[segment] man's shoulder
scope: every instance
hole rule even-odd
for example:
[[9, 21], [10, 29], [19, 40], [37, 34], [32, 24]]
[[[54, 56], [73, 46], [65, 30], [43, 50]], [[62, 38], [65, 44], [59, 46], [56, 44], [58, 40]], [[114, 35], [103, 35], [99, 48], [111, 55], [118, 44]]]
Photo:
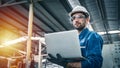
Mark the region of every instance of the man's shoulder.
[[96, 42], [97, 41], [101, 41], [101, 43], [103, 43], [103, 39], [97, 32], [91, 31], [90, 32], [90, 33], [87, 39], [88, 41], [92, 41]]
[[98, 33], [94, 31], [90, 31], [90, 32], [89, 36], [92, 37], [97, 38], [101, 38], [101, 37]]

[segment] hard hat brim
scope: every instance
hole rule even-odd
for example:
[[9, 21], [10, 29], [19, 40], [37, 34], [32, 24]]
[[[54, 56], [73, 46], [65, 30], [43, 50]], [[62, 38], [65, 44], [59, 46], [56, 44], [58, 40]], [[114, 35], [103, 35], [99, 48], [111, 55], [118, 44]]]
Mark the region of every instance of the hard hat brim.
[[86, 16], [89, 16], [89, 14], [83, 11], [72, 11], [74, 12], [70, 12], [69, 15], [70, 17], [74, 15], [76, 13], [82, 13]]

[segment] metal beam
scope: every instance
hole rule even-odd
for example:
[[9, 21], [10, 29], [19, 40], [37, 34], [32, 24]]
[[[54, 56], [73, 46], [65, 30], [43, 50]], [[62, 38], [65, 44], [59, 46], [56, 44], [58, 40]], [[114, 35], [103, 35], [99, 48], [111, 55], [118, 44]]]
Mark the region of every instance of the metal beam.
[[0, 7], [2, 4], [2, 0], [0, 0]]
[[111, 43], [109, 44], [113, 43], [111, 36], [108, 32], [109, 30], [108, 22], [106, 13], [105, 4], [103, 0], [97, 0], [96, 2], [99, 9], [99, 11], [101, 14], [101, 19], [103, 20], [103, 24], [106, 32], [107, 37], [109, 42], [107, 43]]
[[[60, 0], [61, 4], [63, 5], [65, 9], [68, 13], [72, 10], [72, 6], [69, 1], [71, 0]], [[74, 0], [74, 2], [75, 2], [75, 1]], [[78, 3], [79, 3], [79, 2], [78, 1]]]
[[[49, 25], [50, 27], [53, 28], [54, 30], [56, 30], [56, 31], [66, 30], [64, 29], [65, 28], [60, 25], [60, 23], [57, 22], [57, 20], [54, 19], [48, 12], [38, 3], [35, 4], [35, 9], [34, 9], [36, 13], [35, 14], [36, 14], [36, 16], [38, 16], [38, 14], [42, 14], [42, 15], [40, 15], [42, 17], [44, 16], [45, 18], [47, 18], [46, 23], [47, 25]], [[48, 22], [47, 21], [48, 20]], [[39, 13], [38, 13], [39, 12]], [[43, 15], [43, 16], [42, 15]], [[53, 27], [54, 27], [54, 28]]]
[[[88, 4], [84, 1], [86, 0], [79, 0], [80, 4], [88, 9], [87, 6], [86, 4]], [[92, 16], [90, 16], [90, 22], [94, 21], [93, 20]], [[93, 14], [88, 13], [91, 15]], [[88, 11], [89, 11], [90, 10], [88, 10]]]
[[4, 7], [9, 6], [20, 4], [27, 3], [27, 1], [20, 1], [22, 2], [17, 2], [9, 4], [4, 4], [0, 5], [0, 7]]
[[119, 29], [120, 31], [120, 0], [118, 0], [118, 19]]
[[[9, 6], [21, 4], [26, 3], [30, 3], [26, 0], [24, 1], [14, 2], [14, 0], [11, 0], [3, 4], [2, 5], [2, 0], [0, 0], [0, 7], [4, 7]], [[43, 1], [41, 0], [35, 0], [32, 2], [36, 3], [34, 2]]]
[[56, 16], [56, 14], [55, 16], [51, 10], [50, 12], [50, 8], [46, 6], [46, 2], [39, 2], [40, 5], [50, 14], [51, 14], [51, 15], [56, 21], [57, 19], [57, 23], [58, 22], [63, 26], [65, 30], [69, 30], [70, 29], [66, 27]]
[[5, 4], [3, 5], [8, 4], [15, 2], [15, 0], [9, 0], [10, 1], [3, 3]]

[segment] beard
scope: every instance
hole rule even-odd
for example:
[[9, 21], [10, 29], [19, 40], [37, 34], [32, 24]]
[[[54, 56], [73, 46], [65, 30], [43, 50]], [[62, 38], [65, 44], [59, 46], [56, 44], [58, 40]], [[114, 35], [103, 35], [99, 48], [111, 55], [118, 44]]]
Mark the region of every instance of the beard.
[[76, 30], [81, 31], [85, 28], [85, 26], [81, 26], [74, 29], [78, 29]]
[[85, 23], [84, 23], [79, 26], [74, 28], [77, 29], [79, 31], [81, 31], [86, 27]]

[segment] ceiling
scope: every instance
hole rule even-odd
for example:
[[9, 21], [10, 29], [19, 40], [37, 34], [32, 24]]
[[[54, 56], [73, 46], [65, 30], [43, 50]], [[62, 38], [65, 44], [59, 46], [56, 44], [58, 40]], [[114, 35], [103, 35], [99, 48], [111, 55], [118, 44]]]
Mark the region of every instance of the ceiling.
[[[68, 14], [72, 9], [72, 5], [68, 2], [71, 0], [34, 0], [34, 16], [33, 27], [33, 31], [32, 35], [35, 37], [42, 36], [40, 37], [44, 37], [44, 34], [47, 33], [63, 31], [74, 29], [69, 18], [70, 18]], [[104, 34], [102, 34], [102, 36], [104, 40], [104, 44], [108, 44], [115, 43], [120, 41], [120, 32], [110, 34], [109, 31], [113, 31], [117, 30], [120, 31], [120, 1], [118, 0], [79, 0], [78, 1], [81, 5], [85, 6], [90, 13], [91, 22], [90, 23], [94, 31], [98, 32], [107, 32]], [[0, 44], [3, 43], [4, 40], [6, 40], [4, 37], [15, 39], [23, 36], [27, 36], [28, 26], [29, 8], [29, 4], [30, 4], [29, 0], [0, 0], [0, 35], [1, 33], [0, 40]], [[12, 46], [21, 50], [26, 50], [26, 42], [24, 42], [18, 45], [14, 45]], [[38, 41], [32, 41], [32, 48], [33, 52], [37, 46], [38, 48]], [[11, 39], [7, 39], [8, 42]], [[77, 1], [77, 0], [73, 0], [73, 1]], [[3, 55], [2, 53], [1, 55]], [[76, 6], [76, 3], [75, 4]], [[3, 38], [5, 39], [2, 39]]]

